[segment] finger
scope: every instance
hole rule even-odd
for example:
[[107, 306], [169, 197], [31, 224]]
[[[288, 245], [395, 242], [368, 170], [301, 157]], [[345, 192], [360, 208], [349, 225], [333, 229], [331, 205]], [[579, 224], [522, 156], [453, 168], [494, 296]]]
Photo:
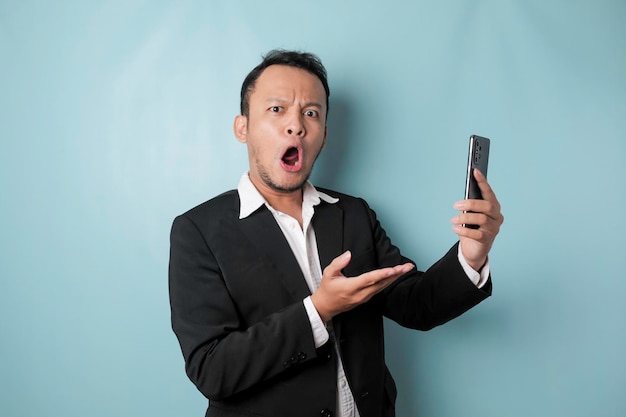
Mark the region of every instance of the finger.
[[395, 267], [394, 268], [394, 269], [400, 276], [410, 271], [415, 268], [415, 265], [412, 263], [404, 263], [406, 264], [399, 265]]
[[458, 215], [452, 218], [450, 222], [457, 224], [476, 224], [468, 220], [467, 215], [478, 214], [482, 214], [494, 220], [498, 221], [502, 218], [498, 201], [478, 200], [463, 200], [454, 204], [454, 208], [462, 212]]
[[[481, 214], [475, 214], [470, 217], [469, 213], [465, 220], [461, 223], [453, 222], [454, 223], [452, 227], [453, 231], [461, 238], [466, 238], [485, 243], [493, 240], [499, 232], [502, 221], [495, 220]], [[478, 227], [470, 227], [470, 225], [476, 226]]]
[[379, 269], [367, 272], [357, 277], [358, 284], [361, 288], [365, 288], [376, 285], [382, 285], [392, 282], [415, 267], [412, 263], [406, 263], [398, 266]]
[[453, 231], [461, 238], [466, 238], [471, 239], [477, 241], [482, 241], [492, 235], [484, 228], [482, 227], [475, 228], [465, 227], [461, 225], [453, 225]]
[[477, 212], [465, 212], [455, 216], [451, 219], [451, 223], [458, 226], [472, 225], [481, 226], [487, 223], [487, 215], [483, 213]]

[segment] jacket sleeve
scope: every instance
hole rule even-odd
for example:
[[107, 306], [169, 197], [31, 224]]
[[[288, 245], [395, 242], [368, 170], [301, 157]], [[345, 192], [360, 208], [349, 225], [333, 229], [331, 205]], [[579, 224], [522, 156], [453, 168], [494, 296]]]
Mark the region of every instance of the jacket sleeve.
[[225, 281], [218, 261], [206, 239], [192, 219], [183, 216], [176, 217], [172, 227], [169, 272], [169, 284], [172, 325], [181, 346], [188, 376], [206, 397], [212, 400], [222, 400], [258, 385], [281, 374], [289, 372], [315, 358], [317, 354], [308, 318], [302, 302], [295, 302], [253, 323], [249, 323], [242, 317]]
[[[424, 272], [416, 268], [401, 278], [377, 296], [377, 302], [381, 303], [383, 314], [404, 327], [422, 330], [427, 330], [444, 323], [460, 315], [491, 295], [491, 279], [480, 289], [475, 286], [462, 268], [457, 256], [458, 241], [443, 257]], [[378, 268], [390, 266], [413, 261], [403, 256], [398, 248], [394, 246], [379, 222], [374, 211], [363, 202], [368, 213], [369, 224]]]

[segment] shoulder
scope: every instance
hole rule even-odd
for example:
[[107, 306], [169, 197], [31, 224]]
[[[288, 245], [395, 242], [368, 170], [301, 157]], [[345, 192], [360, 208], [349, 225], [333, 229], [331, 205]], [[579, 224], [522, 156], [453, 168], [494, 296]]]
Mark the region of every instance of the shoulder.
[[345, 210], [364, 210], [370, 211], [371, 209], [366, 200], [360, 197], [355, 196], [324, 188], [320, 187], [315, 187], [319, 192], [339, 200], [333, 204]]
[[196, 206], [176, 217], [175, 222], [180, 219], [185, 218], [198, 225], [214, 222], [226, 218], [234, 216], [238, 217], [240, 202], [237, 190], [229, 190]]
[[321, 187], [315, 187], [318, 192], [322, 193], [334, 198], [338, 199], [340, 203], [346, 203], [350, 204], [357, 203], [365, 203], [365, 200], [359, 197], [347, 194], [333, 190]]

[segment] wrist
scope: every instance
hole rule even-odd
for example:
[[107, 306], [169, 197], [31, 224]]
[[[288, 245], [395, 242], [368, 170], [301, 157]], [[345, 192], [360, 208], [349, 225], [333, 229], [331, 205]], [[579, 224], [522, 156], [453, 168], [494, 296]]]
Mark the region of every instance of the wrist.
[[322, 321], [326, 323], [332, 319], [333, 315], [328, 309], [324, 307], [324, 303], [320, 299], [318, 292], [316, 291], [310, 298], [312, 303], [319, 315]]
[[478, 272], [480, 272], [485, 265], [487, 261], [487, 260], [486, 256], [484, 259], [477, 261], [475, 261], [467, 260], [468, 265], [473, 269]]

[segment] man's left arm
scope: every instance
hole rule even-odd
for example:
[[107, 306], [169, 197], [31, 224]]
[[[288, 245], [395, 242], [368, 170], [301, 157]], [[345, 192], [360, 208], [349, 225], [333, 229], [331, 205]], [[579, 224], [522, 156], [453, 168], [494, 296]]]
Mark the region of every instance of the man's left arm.
[[[424, 273], [413, 271], [405, 277], [385, 291], [385, 314], [405, 327], [427, 330], [450, 320], [477, 304], [491, 294], [491, 284], [488, 257], [489, 252], [503, 222], [503, 217], [500, 211], [500, 205], [493, 191], [482, 174], [476, 170], [474, 174], [485, 200], [464, 200], [454, 205], [464, 212], [452, 219], [455, 231], [459, 237], [459, 243]], [[478, 229], [463, 227], [463, 224], [478, 224]]]

